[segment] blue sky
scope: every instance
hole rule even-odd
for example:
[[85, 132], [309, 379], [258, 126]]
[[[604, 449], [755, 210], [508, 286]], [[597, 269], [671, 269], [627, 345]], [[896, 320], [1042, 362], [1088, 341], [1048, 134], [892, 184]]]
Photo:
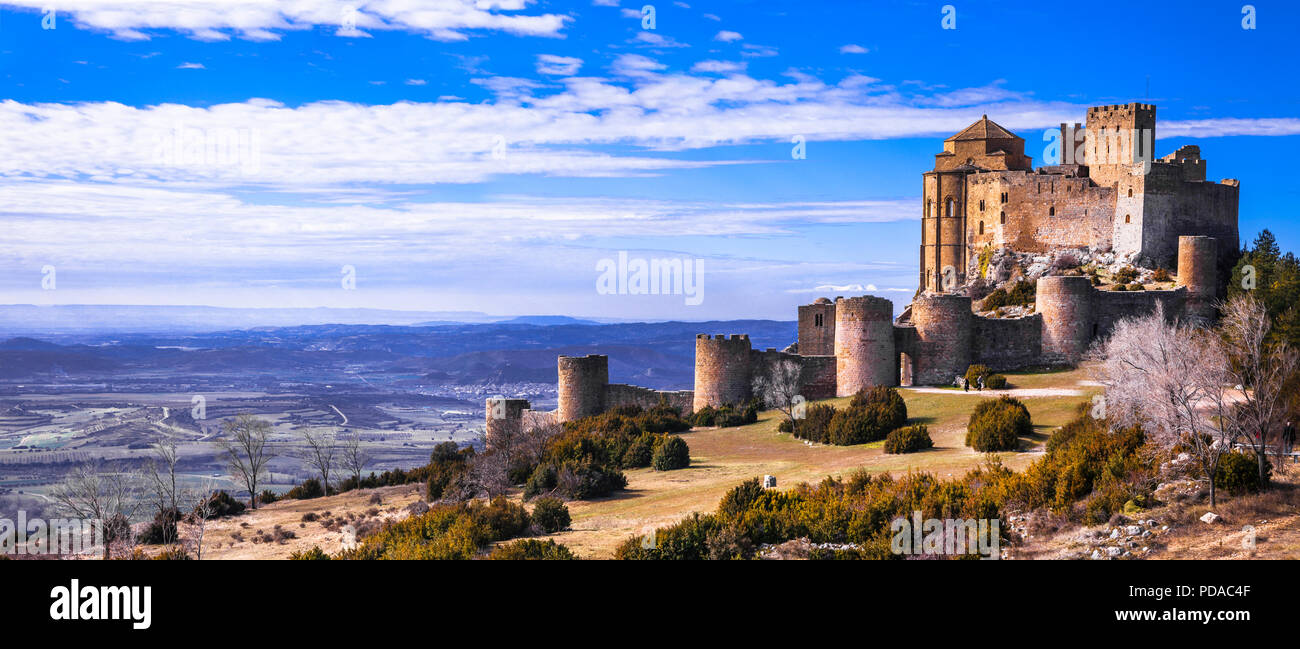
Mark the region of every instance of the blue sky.
[[[792, 318], [795, 305], [823, 296], [874, 293], [904, 303], [916, 287], [920, 173], [930, 168], [944, 138], [985, 114], [1026, 138], [1026, 151], [1042, 164], [1043, 131], [1062, 121], [1082, 121], [1087, 105], [1141, 101], [1158, 104], [1157, 156], [1186, 143], [1200, 145], [1211, 178], [1240, 178], [1243, 242], [1267, 226], [1286, 249], [1300, 251], [1300, 227], [1291, 212], [1298, 193], [1285, 153], [1300, 145], [1300, 94], [1286, 66], [1300, 15], [1293, 3], [1254, 2], [1255, 29], [1243, 29], [1242, 5], [1218, 2], [1091, 3], [1088, 12], [1066, 3], [954, 2], [956, 29], [943, 29], [944, 2], [481, 2], [396, 0], [339, 2], [73, 0], [56, 4], [52, 26], [43, 1], [0, 3], [0, 123], [7, 137], [0, 160], [0, 303], [208, 304], [222, 306], [318, 306], [561, 314], [658, 319]], [[605, 295], [597, 291], [597, 265], [621, 251], [635, 259], [682, 258], [703, 267], [703, 297], [696, 306], [679, 295]], [[792, 158], [793, 138], [804, 139], [806, 158]], [[41, 287], [49, 267], [57, 278], [53, 291]], [[345, 267], [355, 270], [355, 288], [344, 288]], [[654, 30], [641, 9], [653, 6]]]

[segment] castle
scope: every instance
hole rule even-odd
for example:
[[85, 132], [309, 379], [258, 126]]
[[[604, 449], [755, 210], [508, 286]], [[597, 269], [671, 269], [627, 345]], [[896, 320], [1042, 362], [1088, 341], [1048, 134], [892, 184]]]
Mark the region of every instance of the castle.
[[[1154, 161], [1155, 105], [1133, 103], [1089, 108], [1086, 128], [1061, 124], [1061, 163], [1033, 169], [1022, 139], [985, 117], [948, 139], [923, 179], [919, 293], [897, 320], [890, 300], [871, 296], [824, 298], [798, 308], [798, 343], [783, 351], [753, 349], [747, 334], [696, 336], [694, 390], [660, 391], [609, 382], [607, 356], [558, 357], [559, 421], [568, 421], [622, 405], [652, 406], [663, 400], [687, 414], [708, 406], [743, 403], [752, 396], [753, 378], [786, 360], [801, 366], [800, 393], [807, 401], [847, 395], [871, 386], [950, 384], [972, 364], [983, 364], [995, 371], [1077, 363], [1095, 339], [1107, 335], [1119, 319], [1151, 312], [1158, 302], [1171, 317], [1211, 318], [1221, 276], [1237, 250], [1238, 181], [1205, 182], [1206, 167], [1195, 145]], [[1019, 317], [986, 317], [972, 312], [973, 298], [963, 292], [968, 280], [980, 276], [980, 253], [997, 248], [1038, 254], [1067, 248], [1103, 252], [1146, 266], [1176, 267], [1177, 285], [1167, 290], [1101, 291], [1084, 275], [1045, 275], [1037, 279], [1033, 312]], [[528, 402], [516, 399], [494, 409], [506, 419], [493, 422], [494, 407], [489, 399], [488, 434], [519, 425]]]

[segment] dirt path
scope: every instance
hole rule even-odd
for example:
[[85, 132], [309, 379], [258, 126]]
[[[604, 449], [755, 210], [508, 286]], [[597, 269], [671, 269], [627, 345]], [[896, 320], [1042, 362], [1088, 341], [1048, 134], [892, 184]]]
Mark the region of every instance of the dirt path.
[[967, 392], [950, 388], [920, 387], [899, 388], [901, 391], [930, 394], [937, 394], [956, 395], [960, 394], [977, 396], [990, 397], [1010, 396], [1016, 398], [1083, 396], [1084, 392], [1080, 390], [1064, 388], [1020, 388], [1001, 390], [971, 390]]

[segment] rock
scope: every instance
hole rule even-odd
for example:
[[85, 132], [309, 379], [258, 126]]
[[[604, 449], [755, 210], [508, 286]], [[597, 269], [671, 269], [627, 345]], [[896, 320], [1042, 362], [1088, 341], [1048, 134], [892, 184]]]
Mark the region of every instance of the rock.
[[1213, 524], [1221, 517], [1216, 514], [1212, 512], [1208, 512], [1199, 519], [1208, 524]]
[[1107, 555], [1111, 557], [1116, 557], [1121, 555], [1124, 551], [1119, 547], [1111, 546], [1106, 548]]
[[1114, 528], [1109, 536], [1110, 539], [1115, 539], [1119, 538], [1121, 534], [1120, 528], [1116, 527], [1118, 528]]
[[1141, 536], [1144, 538], [1148, 538], [1148, 537], [1152, 536], [1152, 532], [1150, 530], [1146, 530], [1144, 531], [1143, 531]]
[[1177, 462], [1185, 462], [1190, 460], [1190, 454], [1183, 452], [1185, 453], [1180, 453], [1177, 457]]
[[1026, 269], [1026, 276], [1032, 279], [1036, 279], [1041, 276], [1046, 272], [1048, 267], [1046, 263], [1035, 262]]
[[1094, 560], [1099, 560], [1103, 557], [1100, 549], [1095, 549], [1090, 556]]
[[1125, 532], [1129, 535], [1138, 535], [1143, 531], [1141, 527], [1137, 525], [1128, 525]]

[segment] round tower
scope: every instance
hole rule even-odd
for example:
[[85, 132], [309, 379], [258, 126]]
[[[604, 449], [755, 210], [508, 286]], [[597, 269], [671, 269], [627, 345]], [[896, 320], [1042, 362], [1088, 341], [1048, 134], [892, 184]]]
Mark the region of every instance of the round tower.
[[716, 407], [726, 403], [738, 405], [749, 399], [752, 393], [751, 384], [752, 377], [751, 344], [748, 335], [739, 334], [728, 337], [721, 335], [711, 337], [706, 334], [698, 334], [696, 341], [695, 373], [693, 410], [697, 411], [707, 405]]
[[913, 301], [911, 319], [915, 326], [917, 339], [915, 356], [912, 360], [913, 385], [951, 385], [955, 377], [964, 375], [970, 364], [973, 344], [973, 328], [972, 299], [967, 296], [934, 294], [920, 297]]
[[558, 359], [558, 415], [561, 422], [573, 420], [588, 416], [599, 414], [605, 410], [605, 393], [608, 382], [608, 357], [604, 355], [590, 355], [583, 357], [572, 357], [560, 355]]
[[1083, 276], [1043, 276], [1036, 281], [1036, 311], [1042, 315], [1042, 330], [1041, 343], [1043, 360], [1049, 362], [1077, 363], [1088, 349], [1096, 329], [1093, 305], [1094, 290], [1090, 278]]
[[836, 359], [837, 396], [850, 396], [860, 389], [878, 385], [896, 385], [896, 369], [892, 301], [874, 296], [862, 296], [849, 298], [838, 298], [834, 306], [835, 320], [834, 352]]
[[1217, 243], [1215, 239], [1204, 236], [1180, 236], [1178, 242], [1177, 285], [1187, 287], [1186, 311], [1189, 318], [1208, 320], [1213, 319], [1215, 313], [1214, 302], [1217, 298]]

